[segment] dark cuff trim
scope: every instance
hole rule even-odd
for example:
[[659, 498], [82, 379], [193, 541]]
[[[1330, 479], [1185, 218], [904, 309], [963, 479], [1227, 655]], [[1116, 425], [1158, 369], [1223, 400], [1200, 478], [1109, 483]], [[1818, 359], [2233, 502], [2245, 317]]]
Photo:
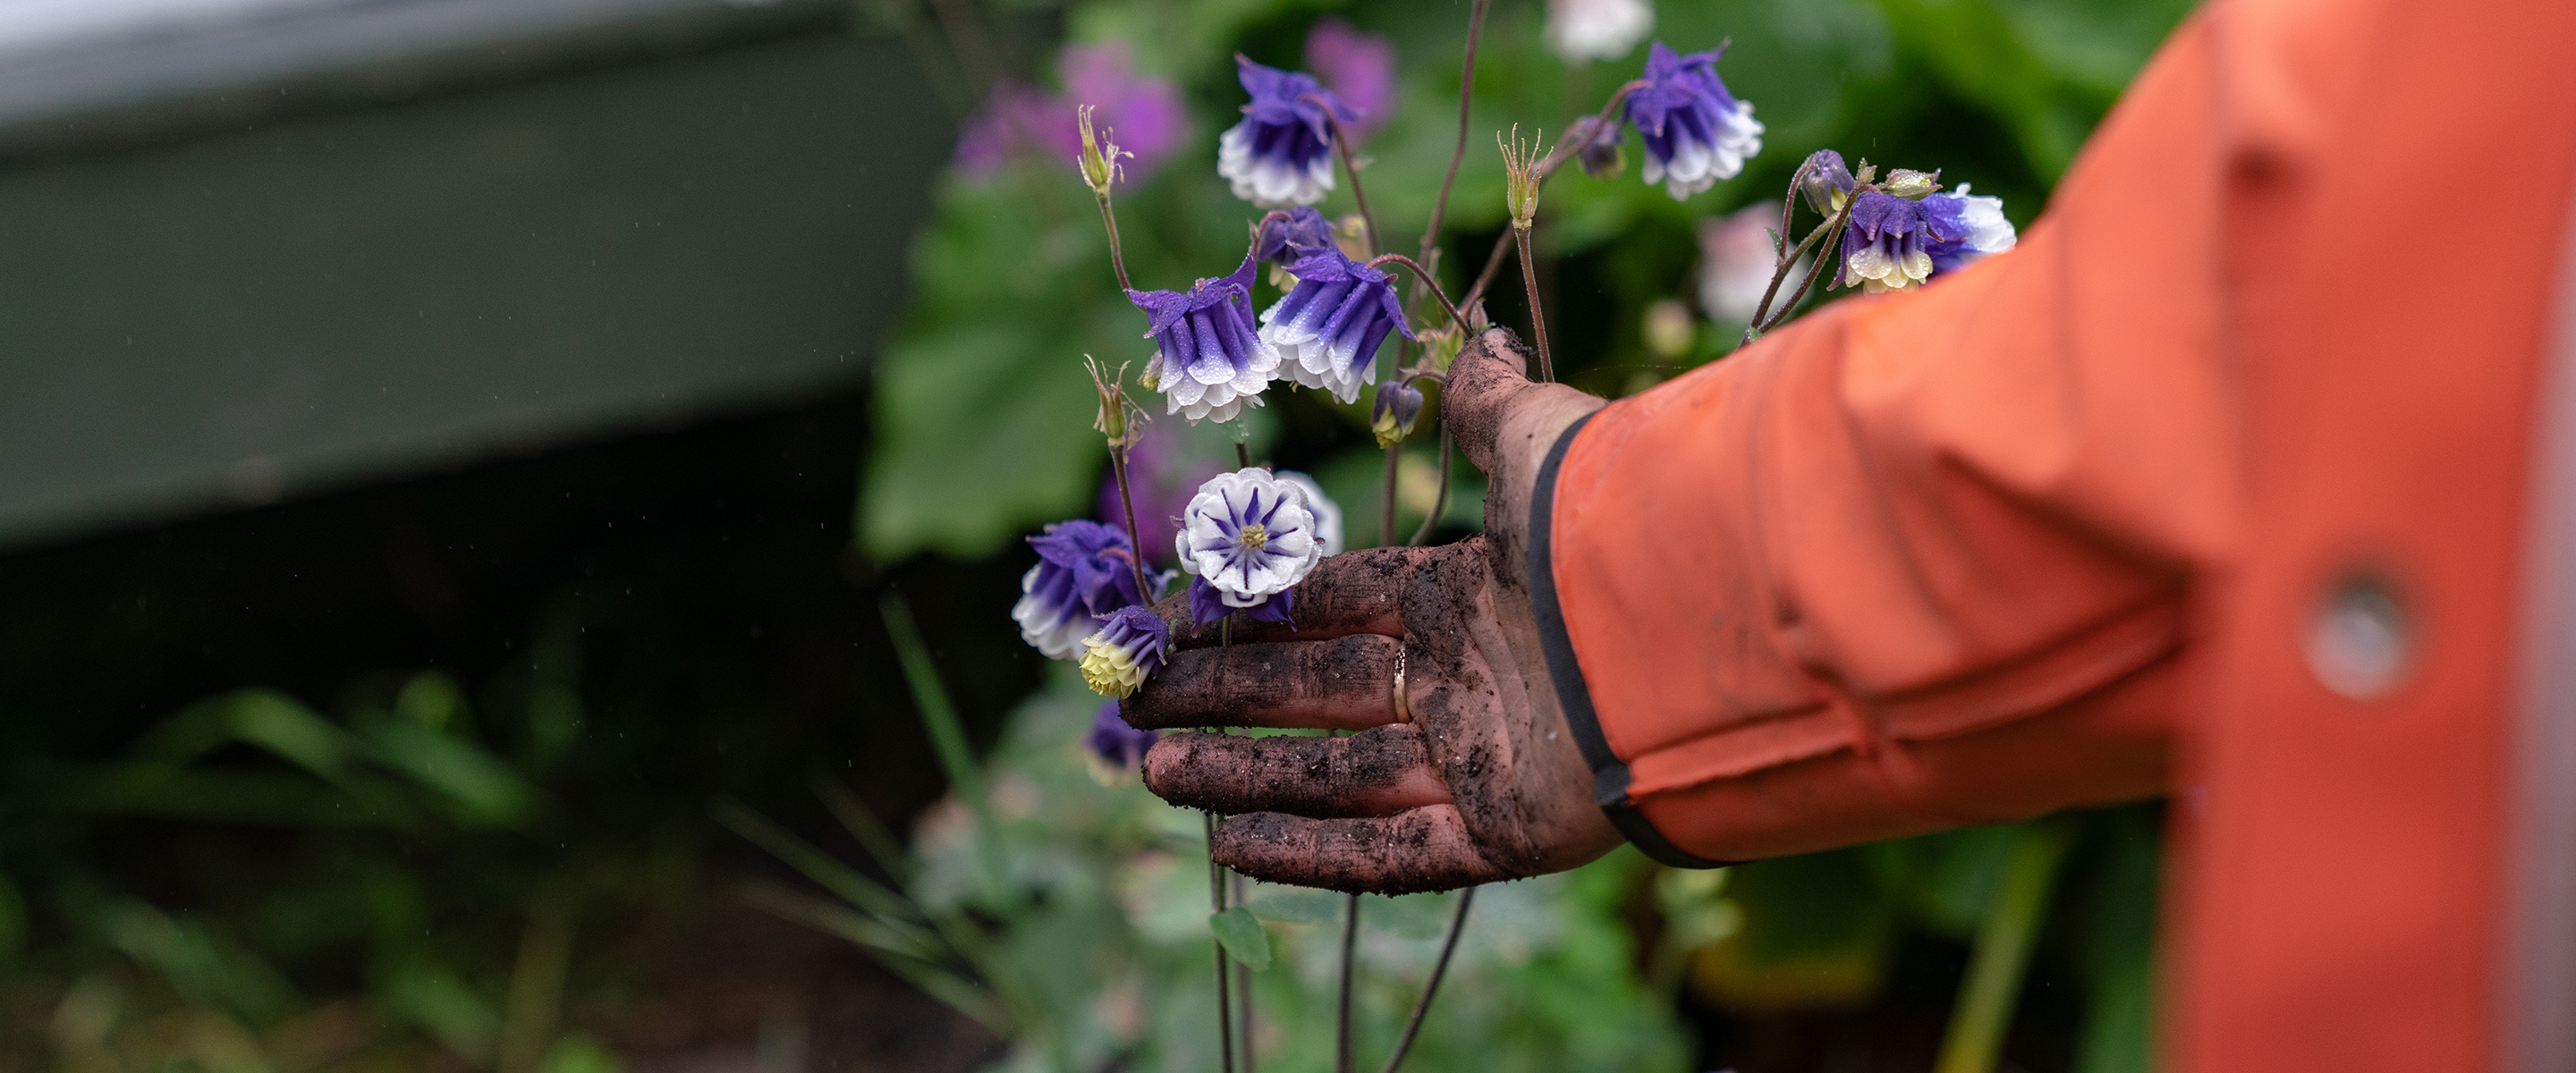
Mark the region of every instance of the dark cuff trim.
[[1553, 492], [1558, 468], [1575, 436], [1596, 415], [1586, 415], [1570, 425], [1551, 446], [1535, 479], [1528, 527], [1527, 570], [1545, 661], [1569, 728], [1594, 775], [1596, 801], [1615, 827], [1651, 859], [1678, 868], [1716, 868], [1728, 863], [1703, 859], [1677, 849], [1640, 814], [1628, 797], [1630, 770], [1610, 748], [1601, 730], [1583, 674], [1571, 646], [1553, 580], [1552, 549]]

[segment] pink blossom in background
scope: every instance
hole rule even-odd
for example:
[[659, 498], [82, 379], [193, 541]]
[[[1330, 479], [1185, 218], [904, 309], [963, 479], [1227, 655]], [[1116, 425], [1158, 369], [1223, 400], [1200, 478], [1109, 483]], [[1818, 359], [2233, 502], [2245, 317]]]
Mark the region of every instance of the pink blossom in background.
[[1057, 69], [1068, 91], [1057, 95], [1023, 83], [998, 83], [986, 103], [962, 127], [955, 155], [956, 166], [969, 177], [987, 177], [1017, 155], [1040, 154], [1073, 169], [1081, 150], [1076, 108], [1086, 103], [1094, 107], [1094, 125], [1134, 157], [1121, 163], [1127, 182], [1142, 182], [1167, 161], [1187, 135], [1187, 118], [1177, 88], [1167, 80], [1134, 71], [1132, 50], [1122, 42], [1067, 46], [1058, 53]]
[[1358, 31], [1346, 20], [1334, 15], [1317, 21], [1310, 31], [1304, 46], [1304, 68], [1362, 116], [1350, 131], [1356, 140], [1380, 127], [1393, 112], [1395, 104], [1394, 70], [1396, 50], [1385, 36]]
[[[1056, 64], [1072, 105], [1093, 105], [1095, 128], [1108, 128], [1119, 146], [1135, 157], [1124, 164], [1132, 181], [1140, 182], [1166, 162], [1188, 134], [1188, 122], [1181, 96], [1170, 80], [1135, 72], [1132, 48], [1122, 41], [1092, 45], [1069, 45], [1060, 50]], [[1080, 141], [1072, 107], [1066, 107], [1058, 147], [1069, 165], [1080, 152]]]
[[[1750, 322], [1774, 273], [1777, 264], [1770, 231], [1778, 225], [1780, 212], [1770, 205], [1757, 203], [1726, 216], [1705, 218], [1699, 223], [1698, 238], [1702, 256], [1697, 294], [1702, 311], [1714, 320], [1741, 324]], [[1808, 269], [1809, 260], [1803, 258], [1775, 299], [1783, 301]]]

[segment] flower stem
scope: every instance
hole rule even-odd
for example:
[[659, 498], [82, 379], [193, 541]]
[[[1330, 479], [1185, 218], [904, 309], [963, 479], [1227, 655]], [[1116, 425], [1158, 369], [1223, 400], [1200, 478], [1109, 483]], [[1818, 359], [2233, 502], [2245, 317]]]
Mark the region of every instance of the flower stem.
[[1768, 322], [1748, 327], [1744, 342], [1749, 342], [1787, 319], [1810, 289], [1828, 262], [1833, 260], [1833, 246], [1847, 224], [1853, 207], [1858, 202], [1857, 189], [1852, 197], [1847, 200], [1843, 209], [1829, 222], [1822, 249], [1810, 270], [1797, 289]]
[[1121, 239], [1109, 193], [1103, 191], [1095, 197], [1102, 215], [1109, 243], [1112, 262], [1122, 290], [1133, 290], [1127, 270], [1124, 265]]
[[[1243, 1073], [1254, 1073], [1256, 1066], [1254, 995], [1250, 966], [1237, 963], [1235, 979], [1235, 998], [1240, 1011], [1240, 1026], [1238, 1034], [1241, 1052], [1241, 1066]], [[1245, 889], [1246, 879], [1242, 874], [1229, 871], [1229, 877], [1232, 888], [1232, 904], [1241, 905], [1247, 901]]]
[[1140, 596], [1150, 603], [1158, 596], [1150, 584], [1142, 563], [1144, 544], [1133, 504], [1127, 461], [1127, 451], [1125, 445], [1113, 445], [1110, 449], [1113, 471], [1133, 552], [1130, 558]]
[[1531, 252], [1528, 228], [1514, 227], [1513, 233], [1518, 248], [1521, 268], [1527, 293], [1533, 333], [1540, 360], [1540, 382], [1554, 382], [1551, 354], [1535, 274], [1535, 267]]
[[1507, 228], [1507, 233], [1498, 236], [1484, 267], [1460, 303], [1461, 308], [1473, 308], [1481, 298], [1497, 274], [1506, 252], [1512, 248], [1512, 240]]
[[1452, 323], [1464, 331], [1467, 326], [1459, 307], [1450, 300], [1434, 281], [1429, 270], [1415, 260], [1395, 253], [1377, 255], [1366, 262], [1366, 266], [1373, 267], [1386, 263], [1400, 264], [1414, 273], [1419, 284], [1427, 287], [1432, 294], [1439, 298], [1442, 306]]
[[[1439, 442], [1440, 455], [1438, 484], [1433, 508], [1408, 542], [1408, 546], [1421, 546], [1431, 535], [1444, 514], [1450, 495], [1451, 457], [1454, 453], [1451, 430], [1444, 418], [1441, 422]], [[1445, 407], [1445, 386], [1441, 401]]]
[[1775, 265], [1775, 271], [1748, 326], [1759, 326], [1765, 323], [1779, 288], [1800, 257], [1805, 255], [1832, 226], [1834, 219], [1830, 217], [1817, 225], [1798, 245], [1794, 251], [1784, 251]]
[[1239, 469], [1252, 468], [1252, 462], [1249, 455], [1248, 446], [1246, 442], [1239, 440], [1234, 443]]
[[1381, 526], [1379, 547], [1393, 546], [1396, 527], [1397, 480], [1401, 446], [1400, 442], [1386, 447], [1386, 458], [1381, 483]]
[[[1219, 1011], [1220, 1049], [1223, 1073], [1235, 1073], [1235, 1051], [1233, 1039], [1233, 1019], [1230, 997], [1230, 961], [1222, 942], [1216, 942], [1216, 976]], [[1227, 908], [1224, 881], [1224, 870], [1214, 857], [1216, 818], [1214, 812], [1202, 812], [1209, 852], [1210, 883], [1212, 914], [1222, 914]]]
[[1360, 906], [1359, 894], [1346, 894], [1341, 950], [1341, 959], [1336, 1027], [1337, 1027], [1335, 1073], [1355, 1073], [1355, 1064], [1351, 1027], [1355, 948]]
[[[1475, 283], [1458, 304], [1462, 308], [1472, 308], [1482, 297], [1496, 274], [1505, 251], [1512, 241], [1509, 235], [1498, 237], [1485, 266]], [[1535, 167], [1537, 182], [1542, 185], [1565, 158], [1581, 148], [1576, 139], [1561, 140], [1556, 148], [1541, 159]], [[1627, 82], [1617, 88], [1597, 116], [1596, 132], [1601, 124], [1606, 124], [1628, 95], [1647, 84], [1643, 80]]]
[[[1363, 221], [1367, 246], [1372, 255], [1381, 249], [1378, 229], [1366, 199], [1361, 181], [1350, 152], [1350, 143], [1345, 128], [1328, 106], [1323, 111], [1332, 128], [1334, 150], [1351, 189], [1355, 204]], [[1322, 100], [1310, 95], [1304, 99], [1322, 106]]]
[[2014, 1004], [2049, 903], [2056, 872], [2072, 837], [2064, 819], [2026, 825], [2016, 840], [1975, 941], [1971, 958], [1934, 1073], [1991, 1073], [2012, 1019]]
[[[1475, 63], [1483, 26], [1489, 7], [1489, 0], [1473, 0], [1462, 68], [1457, 134], [1452, 158], [1435, 201], [1430, 220], [1421, 240], [1417, 259], [1426, 265], [1432, 263], [1445, 218], [1446, 207], [1467, 148], [1475, 71]], [[1427, 273], [1421, 273], [1419, 283], [1436, 287]]]
[[1446, 932], [1441, 952], [1405, 1027], [1384, 1068], [1383, 1073], [1396, 1073], [1407, 1055], [1431, 1004], [1438, 991], [1457, 946], [1478, 888], [1470, 887], [1463, 890]]

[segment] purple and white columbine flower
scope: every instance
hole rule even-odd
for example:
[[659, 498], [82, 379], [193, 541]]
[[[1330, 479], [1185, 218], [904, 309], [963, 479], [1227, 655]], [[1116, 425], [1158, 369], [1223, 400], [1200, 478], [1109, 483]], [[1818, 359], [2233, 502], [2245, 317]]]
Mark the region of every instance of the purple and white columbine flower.
[[1183, 571], [1198, 578], [1191, 593], [1202, 624], [1207, 620], [1200, 590], [1201, 583], [1223, 609], [1271, 612], [1279, 622], [1286, 619], [1286, 594], [1322, 557], [1325, 549], [1304, 489], [1256, 466], [1220, 475], [1204, 484], [1185, 512], [1175, 548]]
[[1549, 0], [1543, 34], [1549, 47], [1569, 64], [1592, 60], [1615, 60], [1625, 56], [1654, 29], [1655, 13], [1647, 0]]
[[1159, 737], [1159, 731], [1134, 729], [1123, 719], [1119, 701], [1114, 698], [1104, 702], [1096, 711], [1093, 725], [1084, 742], [1091, 752], [1113, 768], [1133, 769], [1139, 767], [1148, 750]]
[[1027, 538], [1041, 558], [1023, 577], [1023, 595], [1011, 611], [1026, 641], [1050, 658], [1071, 658], [1079, 652], [1083, 639], [1099, 629], [1099, 617], [1145, 602], [1131, 564], [1135, 551], [1126, 534], [1116, 527], [1086, 520], [1075, 520], [1049, 525], [1043, 535]]
[[1257, 260], [1285, 268], [1316, 248], [1336, 248], [1336, 234], [1333, 222], [1311, 206], [1300, 205], [1264, 219], [1255, 236], [1254, 254]]
[[1965, 240], [1971, 234], [1955, 210], [1940, 209], [1927, 212], [1923, 203], [1864, 188], [1851, 208], [1849, 224], [1843, 236], [1844, 286], [1859, 286], [1872, 294], [1919, 285], [1931, 276], [1935, 268], [1928, 249], [1936, 243]]
[[1361, 384], [1376, 382], [1375, 353], [1389, 332], [1399, 331], [1408, 339], [1414, 339], [1388, 273], [1352, 260], [1335, 247], [1312, 248], [1288, 268], [1298, 281], [1290, 292], [1261, 315], [1260, 337], [1278, 350], [1286, 375], [1302, 386], [1326, 390], [1345, 405], [1355, 401]]
[[1248, 251], [1242, 265], [1230, 276], [1201, 280], [1188, 292], [1128, 290], [1131, 301], [1151, 315], [1147, 335], [1157, 341], [1160, 352], [1148, 372], [1168, 399], [1169, 411], [1194, 421], [1209, 417], [1221, 422], [1235, 418], [1244, 404], [1261, 405], [1260, 391], [1277, 376], [1282, 359], [1277, 347], [1261, 338], [1255, 327], [1249, 291], [1257, 261]]
[[1130, 696], [1166, 662], [1171, 634], [1168, 625], [1147, 607], [1130, 606], [1110, 615], [1097, 631], [1084, 638], [1079, 666], [1088, 685], [1096, 692], [1116, 699]]
[[1261, 205], [1308, 205], [1320, 200], [1335, 186], [1332, 146], [1332, 122], [1355, 123], [1361, 116], [1309, 75], [1267, 67], [1237, 55], [1240, 82], [1253, 100], [1243, 107], [1244, 119], [1220, 137], [1219, 175], [1229, 181], [1235, 196]]
[[1343, 512], [1336, 502], [1325, 493], [1319, 483], [1309, 475], [1298, 471], [1278, 470], [1275, 475], [1280, 481], [1294, 485], [1305, 494], [1308, 510], [1314, 517], [1315, 534], [1325, 557], [1344, 551], [1343, 534]]
[[1944, 229], [1965, 233], [1963, 237], [1941, 239], [1928, 244], [1925, 251], [1931, 258], [1934, 275], [1955, 271], [1986, 256], [2013, 248], [2017, 242], [2017, 231], [2002, 212], [2002, 198], [1993, 196], [1970, 196], [1971, 185], [1962, 182], [1951, 192], [1931, 194], [1920, 202], [1926, 216], [1940, 215]]
[[1642, 79], [1647, 84], [1631, 92], [1625, 102], [1626, 115], [1644, 140], [1647, 158], [1642, 175], [1647, 185], [1663, 184], [1676, 201], [1689, 197], [1741, 172], [1745, 160], [1760, 151], [1764, 125], [1753, 118], [1751, 103], [1735, 99], [1713, 69], [1724, 48], [1681, 55], [1659, 41], [1652, 43]]

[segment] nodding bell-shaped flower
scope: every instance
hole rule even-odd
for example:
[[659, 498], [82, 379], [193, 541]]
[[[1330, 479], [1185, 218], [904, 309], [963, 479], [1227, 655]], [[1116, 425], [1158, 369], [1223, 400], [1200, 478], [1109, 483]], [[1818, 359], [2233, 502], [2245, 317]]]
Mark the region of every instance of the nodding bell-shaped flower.
[[1376, 393], [1370, 427], [1381, 449], [1392, 447], [1411, 434], [1424, 406], [1424, 395], [1409, 383], [1398, 381], [1380, 387]]
[[1643, 137], [1647, 156], [1642, 175], [1648, 185], [1662, 184], [1679, 201], [1740, 173], [1746, 159], [1759, 153], [1764, 126], [1752, 117], [1752, 104], [1734, 98], [1713, 69], [1724, 48], [1683, 55], [1659, 41], [1652, 44], [1643, 75], [1644, 85], [1631, 92], [1625, 102], [1626, 115]]
[[[1324, 546], [1304, 489], [1256, 466], [1230, 472], [1206, 481], [1183, 514], [1183, 530], [1174, 538], [1181, 569], [1199, 580], [1192, 585], [1192, 604], [1201, 625], [1210, 620], [1208, 610], [1256, 610], [1254, 617], [1286, 622], [1288, 593], [1324, 555]], [[1208, 595], [1215, 597], [1213, 609], [1202, 603]]]
[[1151, 315], [1147, 335], [1157, 341], [1158, 355], [1147, 371], [1167, 398], [1170, 412], [1195, 420], [1210, 418], [1221, 422], [1235, 418], [1244, 404], [1261, 405], [1259, 394], [1276, 376], [1282, 360], [1277, 348], [1261, 338], [1255, 328], [1249, 290], [1257, 263], [1249, 251], [1240, 267], [1228, 277], [1201, 280], [1188, 292], [1128, 290], [1130, 301]]
[[1134, 729], [1124, 720], [1118, 700], [1114, 698], [1103, 703], [1096, 712], [1093, 726], [1085, 738], [1085, 744], [1093, 754], [1111, 768], [1132, 770], [1140, 765], [1146, 753], [1160, 736], [1158, 731]]
[[1799, 183], [1799, 190], [1811, 208], [1820, 215], [1830, 216], [1840, 211], [1855, 185], [1854, 178], [1839, 153], [1826, 148], [1812, 154], [1804, 167]]
[[1570, 126], [1565, 137], [1567, 143], [1578, 147], [1575, 151], [1576, 159], [1586, 174], [1597, 180], [1607, 181], [1615, 179], [1624, 172], [1624, 153], [1621, 145], [1623, 129], [1616, 121], [1606, 121], [1596, 115], [1588, 115], [1579, 118]]
[[1145, 607], [1131, 605], [1107, 617], [1106, 622], [1081, 641], [1083, 652], [1078, 663], [1086, 682], [1095, 692], [1114, 698], [1129, 697], [1163, 666], [1169, 649], [1170, 630], [1161, 618]]
[[1023, 577], [1023, 594], [1011, 614], [1021, 628], [1024, 640], [1050, 658], [1071, 658], [1079, 652], [1082, 640], [1099, 628], [1098, 617], [1146, 602], [1135, 581], [1133, 546], [1122, 529], [1084, 519], [1049, 525], [1043, 535], [1027, 538], [1041, 558]]
[[1219, 137], [1219, 175], [1229, 181], [1235, 196], [1260, 205], [1310, 205], [1334, 188], [1333, 125], [1357, 123], [1361, 116], [1310, 75], [1263, 66], [1238, 54], [1239, 81], [1252, 99], [1243, 109], [1244, 119]]
[[1388, 273], [1354, 261], [1335, 247], [1312, 247], [1288, 269], [1298, 281], [1290, 292], [1261, 315], [1260, 338], [1278, 351], [1284, 374], [1302, 386], [1326, 390], [1345, 405], [1355, 401], [1361, 385], [1376, 381], [1375, 355], [1388, 333], [1400, 331], [1408, 340], [1414, 338]]
[[1926, 246], [1935, 275], [1955, 271], [1986, 256], [2011, 249], [2017, 242], [2017, 231], [2004, 215], [2000, 196], [1970, 196], [1971, 185], [1962, 182], [1954, 191], [1927, 196], [1920, 204], [1927, 217], [1939, 216], [1943, 228], [1950, 233], [1965, 232], [1964, 237], [1939, 239]]
[[1954, 213], [1942, 211], [1925, 212], [1923, 204], [1876, 190], [1862, 190], [1852, 208], [1850, 222], [1843, 236], [1844, 286], [1860, 286], [1872, 294], [1911, 287], [1925, 282], [1935, 269], [1928, 249], [1935, 243], [1966, 239], [1970, 233]]
[[1301, 205], [1265, 217], [1257, 228], [1254, 240], [1254, 255], [1257, 260], [1280, 267], [1291, 265], [1314, 248], [1334, 248], [1337, 236], [1334, 222], [1312, 207]]

